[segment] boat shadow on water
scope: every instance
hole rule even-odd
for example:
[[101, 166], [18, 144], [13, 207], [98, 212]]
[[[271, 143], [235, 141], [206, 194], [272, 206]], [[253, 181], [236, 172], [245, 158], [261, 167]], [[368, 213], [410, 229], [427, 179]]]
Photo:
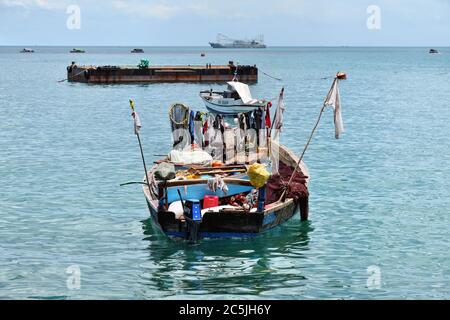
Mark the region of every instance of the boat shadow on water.
[[307, 279], [302, 269], [306, 268], [306, 262], [304, 266], [301, 261], [307, 261], [306, 253], [309, 249], [310, 235], [314, 230], [310, 221], [301, 222], [298, 213], [291, 221], [253, 238], [237, 239], [206, 239], [197, 243], [189, 243], [185, 241], [169, 239], [153, 226], [151, 219], [142, 221], [144, 236], [143, 240], [148, 242], [147, 250], [149, 256], [148, 263], [142, 265], [143, 271], [142, 278], [148, 286], [158, 290], [161, 298], [179, 297], [184, 295], [207, 294], [220, 296], [239, 295], [257, 295], [271, 287], [277, 288], [289, 277], [289, 283], [298, 288], [306, 285]]

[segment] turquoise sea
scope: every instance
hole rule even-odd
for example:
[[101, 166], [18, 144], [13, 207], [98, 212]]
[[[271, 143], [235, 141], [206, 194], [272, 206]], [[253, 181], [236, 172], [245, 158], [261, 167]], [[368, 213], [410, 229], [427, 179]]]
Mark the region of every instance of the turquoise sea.
[[[0, 299], [7, 299], [411, 299], [450, 299], [450, 293], [450, 48], [440, 48], [440, 55], [430, 55], [427, 48], [270, 48], [266, 50], [215, 50], [208, 48], [145, 48], [145, 55], [130, 55], [130, 48], [86, 48], [87, 54], [68, 54], [69, 48], [37, 47], [35, 54], [19, 54], [19, 47], [0, 47]], [[297, 153], [305, 144], [336, 71], [345, 71], [350, 79], [340, 84], [345, 132], [342, 140], [335, 140], [331, 109], [327, 113], [305, 158], [311, 172], [310, 222], [302, 224], [298, 216], [286, 225], [255, 239], [245, 240], [213, 240], [191, 245], [168, 240], [152, 228], [142, 191], [138, 186], [119, 187], [121, 183], [142, 179], [143, 171], [127, 100], [133, 98], [141, 115], [144, 150], [149, 164], [171, 147], [168, 111], [171, 102], [184, 102], [196, 109], [204, 109], [198, 94], [210, 84], [98, 85], [57, 83], [66, 76], [66, 67], [69, 63], [108, 65], [137, 64], [141, 58], [148, 58], [152, 64], [226, 64], [230, 60], [244, 64], [256, 64], [261, 71], [284, 80], [277, 81], [261, 73], [259, 82], [251, 87], [255, 97], [275, 98], [283, 85], [286, 90], [285, 126], [282, 141]], [[71, 286], [69, 270], [80, 269], [80, 286]]]

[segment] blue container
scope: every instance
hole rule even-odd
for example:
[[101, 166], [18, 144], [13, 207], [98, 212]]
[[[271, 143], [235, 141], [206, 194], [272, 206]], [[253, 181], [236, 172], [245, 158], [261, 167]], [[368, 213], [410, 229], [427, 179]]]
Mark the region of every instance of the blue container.
[[191, 199], [186, 201], [185, 206], [186, 211], [185, 214], [186, 215], [194, 221], [202, 221], [201, 208], [200, 200], [195, 199]]

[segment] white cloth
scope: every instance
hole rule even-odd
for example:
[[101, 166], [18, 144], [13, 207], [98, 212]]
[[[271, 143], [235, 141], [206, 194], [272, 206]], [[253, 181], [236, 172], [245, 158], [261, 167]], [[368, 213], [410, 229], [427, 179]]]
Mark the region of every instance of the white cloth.
[[244, 104], [252, 104], [257, 102], [257, 100], [252, 98], [252, 96], [248, 85], [245, 84], [237, 81], [230, 81], [232, 82], [228, 82], [228, 85], [238, 93], [240, 97]]
[[222, 206], [213, 207], [205, 209], [204, 209], [200, 212], [202, 212], [202, 216], [208, 212], [218, 213], [219, 212], [224, 209], [232, 210], [236, 209], [240, 209], [239, 208], [229, 205], [226, 205]]
[[[277, 133], [281, 132], [283, 124], [283, 114], [285, 110], [284, 97], [284, 87], [281, 92], [278, 100], [278, 104], [275, 113], [274, 118], [272, 123], [271, 134], [273, 129]], [[275, 138], [277, 137], [272, 137]]]
[[171, 203], [168, 209], [169, 212], [173, 212], [175, 214], [175, 218], [177, 219], [181, 219], [182, 218], [184, 214], [183, 205], [181, 201], [176, 201], [172, 203]]
[[339, 81], [337, 78], [334, 81], [332, 86], [329, 92], [326, 100], [325, 103], [326, 106], [330, 106], [333, 108], [334, 112], [334, 116], [335, 134], [336, 139], [339, 139], [341, 135], [344, 131], [344, 127], [342, 118], [341, 107], [339, 87], [338, 85]]
[[141, 123], [140, 118], [137, 112], [133, 112], [133, 115], [132, 113], [134, 120], [134, 126], [135, 134], [138, 135], [142, 126]]
[[168, 157], [171, 162], [176, 163], [187, 165], [198, 164], [211, 163], [213, 159], [212, 158], [208, 153], [202, 150], [187, 151], [173, 150], [169, 153]]
[[215, 193], [218, 191], [216, 190], [220, 190], [226, 194], [227, 194], [228, 190], [228, 187], [221, 176], [216, 176], [216, 177], [208, 179], [207, 186], [209, 190]]

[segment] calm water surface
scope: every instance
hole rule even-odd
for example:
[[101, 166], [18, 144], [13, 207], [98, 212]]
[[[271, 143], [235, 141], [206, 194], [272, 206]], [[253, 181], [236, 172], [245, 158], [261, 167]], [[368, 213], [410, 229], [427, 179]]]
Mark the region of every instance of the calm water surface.
[[[69, 48], [36, 48], [36, 54], [18, 54], [19, 48], [6, 47], [0, 50], [0, 298], [51, 299], [211, 299], [222, 298], [245, 299], [320, 299], [450, 298], [450, 247], [449, 243], [450, 209], [450, 49], [443, 48], [440, 55], [428, 55], [428, 48], [276, 48], [264, 50], [215, 50], [204, 48], [145, 48], [145, 55], [131, 55], [128, 48], [86, 48], [87, 54], [68, 54]], [[251, 87], [255, 96], [273, 98], [285, 85], [287, 106], [282, 141], [296, 152], [302, 150], [332, 80], [327, 78], [342, 69], [350, 78], [341, 85], [344, 121], [347, 130], [342, 140], [335, 140], [331, 112], [327, 113], [306, 159], [311, 171], [311, 222], [301, 224], [298, 216], [286, 225], [256, 239], [227, 241], [215, 240], [189, 245], [168, 240], [152, 229], [142, 192], [139, 187], [119, 187], [120, 183], [141, 179], [143, 173], [129, 112], [128, 99], [135, 99], [143, 123], [142, 136], [148, 163], [167, 152], [171, 144], [167, 110], [171, 102], [184, 102], [196, 109], [204, 109], [197, 92], [210, 88], [209, 84], [94, 85], [57, 83], [66, 76], [65, 68], [73, 60], [80, 64], [137, 64], [140, 58], [149, 58], [152, 64], [222, 64], [232, 60], [241, 64], [257, 64], [261, 71], [283, 79], [281, 83], [261, 74], [259, 83]], [[81, 289], [68, 290], [66, 268], [77, 264], [81, 270]], [[370, 274], [367, 269], [380, 271], [380, 285]], [[202, 50], [208, 55], [200, 58]]]

